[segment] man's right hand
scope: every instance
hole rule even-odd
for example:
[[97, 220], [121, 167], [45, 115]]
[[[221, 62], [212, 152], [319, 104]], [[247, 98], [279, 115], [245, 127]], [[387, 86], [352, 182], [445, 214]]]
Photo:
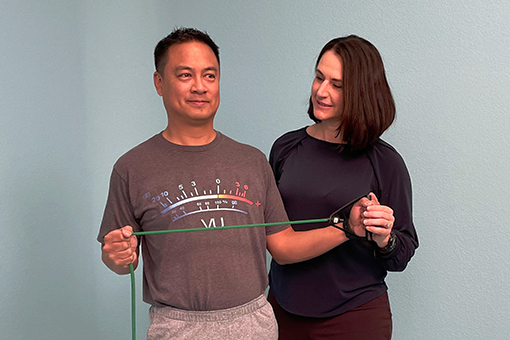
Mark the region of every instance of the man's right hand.
[[110, 269], [118, 274], [125, 274], [129, 273], [129, 264], [132, 263], [136, 269], [138, 261], [138, 241], [136, 236], [132, 235], [133, 231], [131, 226], [124, 226], [126, 227], [114, 230], [107, 234], [104, 239], [104, 244], [102, 248], [102, 260]]

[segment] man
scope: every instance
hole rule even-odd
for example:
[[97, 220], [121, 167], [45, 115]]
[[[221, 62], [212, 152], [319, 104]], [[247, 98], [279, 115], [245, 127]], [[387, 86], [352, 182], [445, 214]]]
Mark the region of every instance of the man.
[[[234, 141], [214, 129], [213, 122], [220, 101], [219, 90], [220, 68], [218, 48], [208, 35], [195, 29], [179, 28], [159, 42], [155, 49], [155, 64], [154, 83], [157, 93], [162, 97], [169, 121], [165, 130], [124, 154], [115, 164], [111, 178], [109, 195], [98, 239], [102, 244], [102, 261], [117, 274], [129, 274], [129, 263], [137, 268], [139, 253], [138, 240], [132, 231], [197, 228], [219, 228], [223, 226], [286, 221], [287, 217], [270, 168], [264, 155], [257, 149]], [[297, 233], [288, 225], [268, 227], [233, 229], [145, 236], [140, 238], [144, 260], [143, 300], [151, 305], [148, 339], [277, 339], [277, 328], [273, 312], [264, 295], [267, 286], [266, 247], [277, 262], [284, 264], [306, 260], [321, 254], [348, 240], [343, 231], [330, 227]]]

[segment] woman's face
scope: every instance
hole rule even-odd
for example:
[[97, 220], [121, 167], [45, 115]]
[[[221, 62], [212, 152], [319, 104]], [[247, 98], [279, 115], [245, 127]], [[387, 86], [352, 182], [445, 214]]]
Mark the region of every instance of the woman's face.
[[311, 95], [312, 103], [315, 117], [323, 122], [328, 120], [337, 121], [343, 109], [342, 72], [342, 64], [339, 56], [331, 50], [324, 53], [317, 66], [315, 77], [312, 84]]

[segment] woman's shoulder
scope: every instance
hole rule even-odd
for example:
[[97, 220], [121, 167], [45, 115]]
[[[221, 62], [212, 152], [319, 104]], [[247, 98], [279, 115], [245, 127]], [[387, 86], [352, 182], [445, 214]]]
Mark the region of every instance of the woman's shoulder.
[[288, 147], [292, 147], [297, 143], [303, 139], [307, 137], [306, 128], [308, 127], [302, 127], [302, 128], [295, 130], [290, 131], [285, 133], [276, 139], [273, 145], [272, 149], [284, 149]]
[[307, 137], [306, 126], [297, 130], [290, 131], [284, 134], [277, 139], [273, 144], [270, 153], [269, 158], [269, 162], [272, 167], [274, 172], [277, 173], [283, 164], [286, 158], [291, 152], [294, 148], [299, 142]]
[[379, 139], [373, 146], [368, 149], [368, 155], [372, 163], [377, 165], [383, 169], [390, 170], [392, 169], [395, 170], [400, 168], [403, 171], [407, 171], [407, 167], [403, 158], [396, 148], [387, 142], [381, 139]]
[[383, 155], [389, 157], [397, 157], [401, 158], [401, 157], [400, 153], [396, 150], [396, 148], [387, 142], [381, 139], [379, 139], [372, 147], [372, 148], [371, 152], [377, 154]]

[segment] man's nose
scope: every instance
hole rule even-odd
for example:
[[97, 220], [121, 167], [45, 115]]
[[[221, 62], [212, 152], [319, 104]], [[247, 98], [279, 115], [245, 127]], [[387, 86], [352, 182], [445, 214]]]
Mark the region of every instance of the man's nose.
[[207, 91], [207, 88], [202, 78], [195, 78], [193, 85], [191, 90], [194, 92], [203, 93]]

